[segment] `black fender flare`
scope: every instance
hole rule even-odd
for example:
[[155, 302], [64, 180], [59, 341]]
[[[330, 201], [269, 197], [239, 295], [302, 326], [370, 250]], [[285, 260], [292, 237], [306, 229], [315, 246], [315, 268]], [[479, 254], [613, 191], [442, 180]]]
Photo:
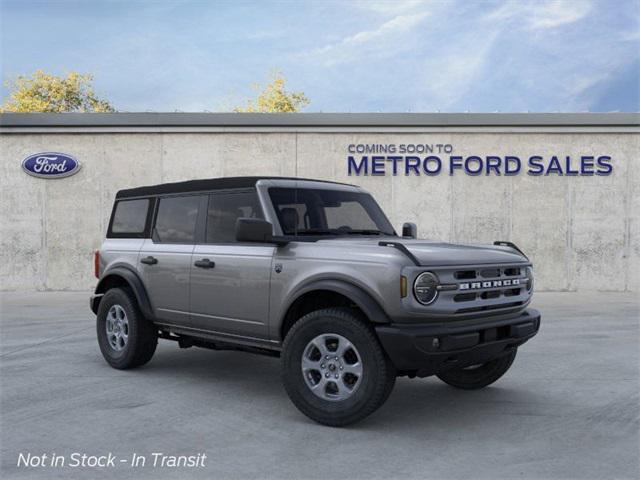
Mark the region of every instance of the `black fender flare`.
[[[137, 273], [130, 268], [121, 265], [110, 268], [100, 280], [97, 285], [95, 291], [96, 296], [106, 293], [107, 287], [111, 278], [117, 277], [123, 279], [134, 293], [139, 307], [145, 317], [150, 320], [154, 319], [153, 310], [145, 286]], [[99, 302], [95, 302], [95, 307], [92, 305], [92, 309], [95, 308], [94, 312], [97, 313], [98, 306]]]
[[390, 323], [390, 319], [384, 310], [376, 300], [367, 292], [360, 287], [345, 280], [335, 279], [319, 279], [311, 282], [297, 289], [291, 294], [286, 306], [283, 310], [283, 314], [279, 324], [282, 325], [289, 310], [294, 303], [303, 295], [315, 290], [328, 290], [342, 295], [352, 300], [371, 322], [379, 324], [383, 324]]

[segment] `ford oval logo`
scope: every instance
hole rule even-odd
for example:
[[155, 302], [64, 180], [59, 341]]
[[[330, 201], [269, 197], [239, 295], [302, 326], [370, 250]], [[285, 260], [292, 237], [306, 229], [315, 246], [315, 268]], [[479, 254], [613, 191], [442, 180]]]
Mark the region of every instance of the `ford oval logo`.
[[30, 175], [41, 178], [61, 178], [70, 176], [76, 173], [80, 168], [80, 162], [68, 154], [53, 152], [45, 152], [32, 155], [23, 160], [22, 167], [25, 172]]

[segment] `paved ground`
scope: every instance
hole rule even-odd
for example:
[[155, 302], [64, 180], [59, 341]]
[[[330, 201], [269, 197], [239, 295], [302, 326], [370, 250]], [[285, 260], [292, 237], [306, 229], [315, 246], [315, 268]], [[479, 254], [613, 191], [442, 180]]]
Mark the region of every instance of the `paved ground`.
[[[136, 371], [123, 372], [110, 369], [101, 358], [94, 336], [93, 317], [87, 308], [87, 293], [6, 293], [1, 295], [1, 476], [5, 478], [290, 478], [639, 478], [639, 297], [632, 294], [537, 294], [534, 304], [545, 314], [541, 334], [522, 348], [511, 371], [495, 385], [477, 393], [454, 390], [435, 379], [400, 379], [388, 402], [373, 417], [346, 430], [317, 426], [295, 410], [280, 385], [278, 360], [254, 355], [194, 349], [181, 350], [173, 343], [162, 343], [150, 365]], [[134, 469], [124, 463], [102, 470], [71, 468], [19, 468], [15, 466], [20, 453], [69, 455], [73, 452], [116, 455], [120, 459], [133, 455], [207, 453], [206, 468], [177, 469], [149, 467]]]

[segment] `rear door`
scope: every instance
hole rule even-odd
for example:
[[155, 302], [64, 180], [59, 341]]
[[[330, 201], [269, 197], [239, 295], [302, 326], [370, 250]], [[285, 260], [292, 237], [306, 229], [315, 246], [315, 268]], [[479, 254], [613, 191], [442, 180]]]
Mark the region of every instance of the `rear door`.
[[201, 203], [206, 202], [206, 195], [177, 195], [162, 197], [157, 200], [151, 239], [146, 239], [139, 256], [140, 267], [145, 285], [155, 314], [159, 321], [179, 325], [189, 325], [189, 279], [191, 268], [191, 258], [195, 243], [197, 221]]
[[192, 324], [198, 328], [219, 333], [263, 339], [268, 339], [269, 289], [272, 261], [275, 247], [269, 244], [239, 243], [235, 240], [235, 226], [237, 218], [264, 218], [255, 189], [247, 190], [223, 191], [209, 195], [206, 219], [204, 243], [196, 245], [192, 256], [190, 304]]

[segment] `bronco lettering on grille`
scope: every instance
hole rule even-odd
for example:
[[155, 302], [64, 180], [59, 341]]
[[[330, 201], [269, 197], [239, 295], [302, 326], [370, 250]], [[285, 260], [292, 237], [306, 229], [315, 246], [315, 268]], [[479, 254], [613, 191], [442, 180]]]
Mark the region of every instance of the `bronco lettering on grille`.
[[520, 279], [507, 279], [505, 280], [497, 280], [477, 282], [468, 282], [459, 284], [459, 290], [472, 290], [477, 289], [498, 287], [509, 286], [520, 286]]

